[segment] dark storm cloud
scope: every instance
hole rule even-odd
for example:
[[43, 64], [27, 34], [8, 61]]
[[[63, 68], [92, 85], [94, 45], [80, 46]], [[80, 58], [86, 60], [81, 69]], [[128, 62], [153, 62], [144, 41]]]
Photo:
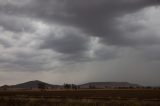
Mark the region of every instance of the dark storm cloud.
[[44, 38], [41, 40], [43, 41], [40, 46], [40, 49], [49, 50], [53, 50], [53, 51], [58, 53], [61, 54], [61, 57], [58, 58], [62, 61], [73, 61], [71, 62], [80, 61], [84, 61], [89, 59], [89, 57], [87, 57], [86, 52], [90, 50], [90, 46], [91, 38], [87, 36], [86, 36], [81, 32], [77, 31], [76, 29], [72, 28], [71, 29], [66, 27], [67, 28], [61, 28], [61, 30], [57, 33], [53, 32], [55, 31], [50, 31], [48, 35]]
[[36, 0], [32, 2], [28, 8], [27, 14], [35, 16], [36, 18], [40, 18], [46, 21], [60, 24], [74, 26], [90, 34], [90, 35], [100, 37], [104, 43], [118, 45], [132, 45], [136, 44], [136, 40], [138, 42], [143, 42], [141, 41], [142, 40], [138, 41], [140, 39], [133, 39], [123, 35], [126, 34], [117, 28], [117, 23], [116, 19], [125, 15], [133, 13], [148, 6], [157, 5], [159, 4], [159, 1], [155, 0], [118, 0], [120, 1], [114, 0], [99, 0], [101, 1], [93, 0], [82, 1], [78, 0], [67, 0], [69, 1], [61, 0], [63, 1], [53, 0], [55, 1], [49, 0], [46, 1], [42, 0]]
[[[91, 36], [96, 37], [100, 39], [98, 43], [102, 43], [108, 45], [113, 45], [121, 47], [126, 46], [134, 46], [147, 45], [154, 44], [159, 42], [159, 37], [152, 37], [148, 36], [142, 37], [137, 37], [137, 33], [133, 33], [144, 28], [145, 27], [137, 24], [130, 26], [126, 27], [127, 25], [118, 20], [122, 20], [126, 15], [135, 13], [145, 8], [146, 7], [159, 5], [160, 2], [156, 0], [115, 0], [84, 0], [86, 1], [75, 0], [29, 0], [25, 2], [21, 2], [20, 0], [9, 1], [11, 0], [5, 1], [1, 0], [0, 9], [0, 13], [1, 17], [0, 22], [0, 26], [5, 29], [16, 33], [20, 32], [24, 32], [26, 33], [30, 31], [34, 32], [37, 29], [34, 29], [32, 21], [38, 22], [42, 22], [51, 27], [55, 25], [58, 25], [66, 27], [73, 27], [81, 32], [76, 32], [72, 31], [68, 33], [69, 32], [64, 32], [64, 36], [60, 38], [56, 38], [51, 34], [46, 36], [40, 46], [41, 49], [50, 49], [59, 53], [63, 54], [65, 58], [72, 59], [78, 57], [86, 57], [86, 52], [91, 51], [91, 45], [89, 45], [91, 42]], [[93, 51], [95, 56], [104, 58], [102, 56], [108, 57], [112, 57], [112, 51], [110, 54], [107, 50], [103, 49], [98, 51]], [[125, 28], [121, 29], [121, 26]], [[85, 36], [81, 36], [84, 34], [85, 32]]]
[[7, 14], [15, 14], [18, 16], [23, 16], [32, 17], [36, 18], [41, 19], [49, 23], [55, 23], [65, 25], [74, 26], [90, 34], [90, 35], [100, 37], [104, 43], [118, 45], [133, 45], [133, 44], [137, 39], [135, 40], [124, 36], [124, 32], [123, 32], [117, 28], [117, 24], [118, 24], [116, 19], [123, 16], [127, 14], [130, 14], [139, 11], [139, 10], [149, 6], [158, 5], [160, 2], [157, 0], [117, 0], [87, 0], [83, 1], [77, 0], [44, 0], [34, 0], [23, 4], [23, 6], [18, 6], [14, 4], [11, 2], [1, 6], [1, 11], [6, 13], [10, 10], [12, 10], [13, 11]]
[[76, 32], [63, 32], [65, 35], [61, 37], [57, 37], [51, 34], [50, 36], [45, 39], [41, 48], [47, 48], [52, 49], [60, 53], [67, 54], [73, 54], [71, 53], [76, 54], [74, 53], [78, 54], [81, 54], [82, 52], [87, 50], [88, 48], [89, 38], [82, 35], [78, 35], [77, 36], [78, 32], [74, 33]]

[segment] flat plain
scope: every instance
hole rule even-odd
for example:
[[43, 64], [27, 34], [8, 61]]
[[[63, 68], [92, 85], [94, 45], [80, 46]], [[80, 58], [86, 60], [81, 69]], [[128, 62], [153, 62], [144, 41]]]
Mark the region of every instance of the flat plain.
[[86, 90], [63, 90], [43, 91], [1, 91], [0, 94], [0, 106], [160, 106], [160, 90], [158, 89], [102, 89], [97, 89], [93, 90], [89, 89], [84, 89]]

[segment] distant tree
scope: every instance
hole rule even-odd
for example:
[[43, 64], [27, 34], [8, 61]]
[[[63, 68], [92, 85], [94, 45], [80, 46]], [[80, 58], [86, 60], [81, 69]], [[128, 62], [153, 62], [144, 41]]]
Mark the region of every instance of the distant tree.
[[64, 89], [69, 89], [76, 90], [80, 88], [78, 85], [74, 84], [64, 84]]
[[134, 89], [136, 87], [131, 86], [127, 87], [130, 89]]
[[96, 89], [96, 86], [95, 85], [91, 85], [90, 83], [89, 88], [90, 89]]
[[40, 83], [39, 82], [38, 87], [41, 91], [44, 91], [46, 88], [46, 84], [44, 83]]
[[72, 84], [72, 88], [73, 90], [77, 90], [78, 88], [78, 86], [74, 84]]
[[80, 85], [77, 85], [77, 89], [80, 89]]
[[152, 89], [154, 87], [148, 86], [147, 85], [146, 89]]
[[71, 89], [72, 87], [72, 85], [70, 84], [64, 84], [64, 88], [67, 89]]

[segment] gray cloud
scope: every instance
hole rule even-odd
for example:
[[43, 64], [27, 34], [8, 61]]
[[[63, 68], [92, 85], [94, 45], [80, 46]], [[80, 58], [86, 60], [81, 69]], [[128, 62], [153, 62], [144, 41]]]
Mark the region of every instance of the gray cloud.
[[10, 47], [11, 45], [9, 42], [4, 39], [0, 39], [0, 45], [4, 46], [5, 47]]
[[89, 38], [82, 35], [78, 35], [78, 32], [74, 33], [76, 32], [69, 32], [65, 31], [67, 32], [62, 32], [66, 35], [59, 37], [57, 37], [51, 34], [51, 35], [44, 40], [44, 45], [43, 43], [42, 48], [47, 48], [52, 49], [56, 51], [61, 53], [68, 54], [80, 53], [87, 50], [88, 48]]
[[30, 23], [31, 20], [24, 18], [26, 17], [20, 17], [14, 16], [10, 15], [12, 16], [4, 14], [0, 14], [1, 19], [0, 20], [0, 26], [6, 30], [18, 32], [24, 32], [22, 31], [33, 32], [34, 30], [34, 28], [31, 22]]
[[[85, 1], [73, 0], [64, 1], [62, 0], [61, 1], [57, 0], [45, 0], [47, 1], [39, 0], [35, 0], [33, 1], [29, 1], [23, 4], [20, 3], [17, 7], [17, 4], [13, 2], [5, 3], [1, 7], [1, 12], [11, 15], [24, 16], [31, 17], [37, 19], [37, 18], [41, 20], [41, 19], [49, 23], [55, 23], [65, 25], [74, 26], [79, 29], [81, 29], [85, 32], [92, 36], [100, 37], [104, 43], [110, 44], [113, 45], [121, 45], [125, 46], [137, 44], [134, 42], [142, 42], [141, 40], [130, 37], [124, 36], [127, 33], [120, 30], [122, 29], [117, 28], [118, 23], [117, 18], [119, 18], [127, 14], [135, 13], [136, 12], [144, 8], [149, 6], [158, 5], [160, 1], [154, 0], [134, 0], [136, 1], [128, 0], [115, 1], [113, 0], [102, 0], [98, 1], [96, 0], [92, 0], [92, 2], [90, 2], [90, 0]], [[16, 27], [12, 27], [11, 25], [11, 28], [18, 28]], [[134, 27], [130, 28], [134, 30]], [[12, 11], [8, 13], [7, 13], [8, 11]]]
[[148, 6], [157, 5], [159, 4], [159, 1], [155, 0], [133, 0], [135, 1], [129, 0], [123, 0], [119, 1], [111, 0], [102, 0], [98, 1], [96, 0], [92, 0], [92, 2], [90, 2], [90, 0], [85, 1], [73, 0], [64, 1], [54, 0], [45, 0], [47, 1], [39, 0], [35, 0], [25, 3], [27, 4], [23, 4], [23, 7], [15, 5], [12, 4], [14, 3], [7, 4], [3, 6], [3, 12], [5, 12], [11, 10], [13, 12], [8, 14], [16, 14], [19, 16], [27, 16], [36, 18], [41, 19], [49, 23], [56, 23], [66, 25], [74, 26], [81, 29], [86, 32], [93, 36], [97, 36], [101, 38], [104, 42], [108, 44], [119, 45], [124, 45], [133, 44], [134, 40], [127, 38], [121, 30], [117, 29], [117, 21], [116, 19], [123, 16], [127, 14], [130, 14], [138, 11]]

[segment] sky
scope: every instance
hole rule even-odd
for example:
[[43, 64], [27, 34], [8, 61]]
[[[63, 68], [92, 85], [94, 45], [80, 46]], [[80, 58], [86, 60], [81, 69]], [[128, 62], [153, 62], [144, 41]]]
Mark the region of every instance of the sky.
[[160, 86], [160, 28], [160, 0], [0, 0], [0, 85], [9, 84], [15, 84], [32, 80], [41, 80], [52, 84], [75, 83], [79, 84], [89, 82], [96, 82], [100, 81], [105, 82], [113, 81], [120, 82], [126, 82], [137, 83], [143, 85]]

